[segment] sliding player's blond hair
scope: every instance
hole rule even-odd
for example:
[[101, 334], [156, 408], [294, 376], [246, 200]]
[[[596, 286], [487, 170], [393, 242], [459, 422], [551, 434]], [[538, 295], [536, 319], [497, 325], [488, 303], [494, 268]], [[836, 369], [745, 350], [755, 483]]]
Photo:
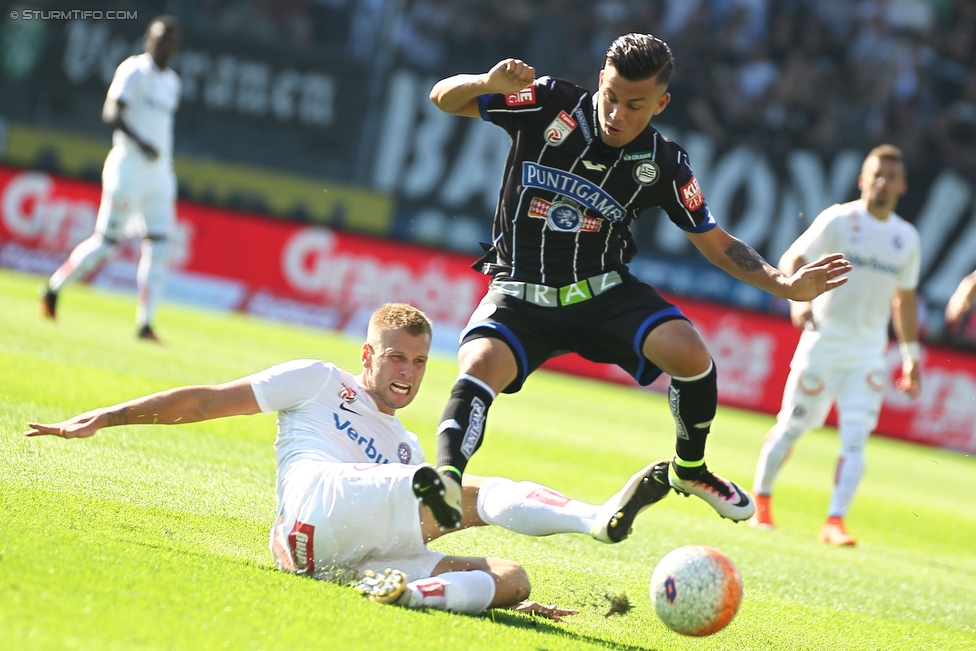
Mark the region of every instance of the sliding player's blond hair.
[[432, 336], [432, 325], [430, 319], [420, 310], [408, 304], [400, 303], [387, 303], [376, 310], [372, 315], [369, 322], [367, 332], [367, 343], [373, 346], [379, 346], [381, 333], [389, 331], [402, 330], [413, 336], [419, 336], [423, 335]]

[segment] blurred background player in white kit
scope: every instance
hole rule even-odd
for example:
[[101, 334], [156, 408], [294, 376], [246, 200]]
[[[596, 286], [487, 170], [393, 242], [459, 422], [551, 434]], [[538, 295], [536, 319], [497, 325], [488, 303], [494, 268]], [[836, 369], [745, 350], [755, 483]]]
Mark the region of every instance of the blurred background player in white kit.
[[127, 58], [118, 66], [107, 93], [102, 116], [105, 122], [114, 127], [113, 146], [106, 159], [102, 174], [103, 189], [94, 234], [76, 246], [68, 258], [52, 275], [43, 289], [41, 309], [45, 316], [55, 319], [58, 294], [66, 283], [90, 272], [115, 252], [120, 240], [131, 234], [128, 228], [134, 218], [142, 221], [133, 224], [143, 238], [138, 272], [137, 335], [141, 338], [158, 341], [151, 324], [163, 288], [168, 240], [175, 227], [176, 180], [172, 165], [173, 121], [180, 100], [181, 86], [180, 77], [167, 65], [180, 46], [180, 25], [174, 17], [160, 16], [151, 20], [144, 38], [145, 53]]
[[[531, 591], [527, 573], [518, 563], [504, 559], [448, 556], [428, 549], [427, 543], [445, 533], [432, 513], [446, 509], [445, 485], [432, 466], [424, 464], [425, 455], [415, 434], [406, 430], [394, 413], [414, 401], [424, 375], [431, 341], [431, 324], [422, 312], [406, 304], [386, 304], [372, 315], [361, 351], [362, 372], [356, 377], [327, 362], [297, 359], [222, 385], [178, 388], [96, 410], [50, 425], [31, 423], [27, 436], [50, 435], [72, 438], [92, 436], [99, 428], [130, 424], [171, 424], [197, 422], [223, 417], [277, 412], [277, 521], [272, 528], [270, 546], [278, 568], [327, 580], [362, 577], [358, 590], [376, 601], [476, 614], [488, 608], [511, 607], [557, 620], [576, 611], [524, 601]], [[493, 524], [521, 534], [539, 536], [561, 533], [583, 533], [610, 544], [626, 537], [637, 514], [668, 494], [667, 459], [640, 470], [604, 505], [592, 505], [567, 498], [556, 491], [531, 482], [466, 475], [462, 490], [462, 528]]]
[[783, 255], [778, 266], [786, 274], [828, 251], [841, 251], [853, 266], [848, 283], [809, 302], [791, 302], [791, 322], [803, 330], [792, 361], [777, 422], [764, 439], [756, 469], [753, 490], [757, 509], [749, 523], [762, 528], [772, 528], [771, 496], [776, 476], [798, 438], [811, 429], [823, 425], [832, 404], [836, 403], [839, 419], [840, 450], [828, 516], [818, 541], [841, 546], [852, 546], [857, 542], [846, 530], [844, 520], [865, 470], [865, 444], [877, 423], [884, 392], [889, 313], [900, 345], [903, 364], [897, 388], [915, 398], [921, 390], [916, 295], [920, 266], [920, 238], [915, 228], [892, 211], [907, 188], [902, 152], [892, 145], [882, 145], [872, 150], [864, 160], [858, 182], [861, 199], [825, 209]]

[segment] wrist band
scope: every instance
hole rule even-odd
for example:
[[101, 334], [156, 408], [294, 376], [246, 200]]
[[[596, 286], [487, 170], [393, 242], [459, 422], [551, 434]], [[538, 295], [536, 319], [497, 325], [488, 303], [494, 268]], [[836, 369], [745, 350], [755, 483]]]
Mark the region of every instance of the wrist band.
[[919, 362], [921, 350], [919, 342], [914, 341], [912, 342], [904, 342], [899, 345], [899, 349], [902, 357], [903, 362], [907, 363], [910, 362]]

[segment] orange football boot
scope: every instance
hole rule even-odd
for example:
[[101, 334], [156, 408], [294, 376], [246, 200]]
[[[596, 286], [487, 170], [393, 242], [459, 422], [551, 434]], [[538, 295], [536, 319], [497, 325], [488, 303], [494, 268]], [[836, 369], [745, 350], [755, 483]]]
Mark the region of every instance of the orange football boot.
[[771, 515], [771, 495], [754, 494], [754, 499], [756, 507], [756, 511], [749, 520], [749, 524], [754, 527], [762, 529], [774, 529], [776, 528]]
[[818, 537], [818, 542], [825, 543], [835, 546], [847, 546], [852, 547], [856, 545], [856, 539], [849, 534], [846, 530], [841, 516], [830, 516], [824, 524]]

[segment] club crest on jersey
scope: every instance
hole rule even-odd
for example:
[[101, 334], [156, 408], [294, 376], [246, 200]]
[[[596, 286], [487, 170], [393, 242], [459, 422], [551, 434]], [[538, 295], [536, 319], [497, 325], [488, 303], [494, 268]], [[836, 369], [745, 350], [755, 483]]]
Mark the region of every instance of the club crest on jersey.
[[636, 182], [643, 186], [650, 186], [657, 182], [660, 175], [660, 169], [658, 165], [651, 161], [646, 161], [638, 164], [633, 168], [633, 177]]
[[680, 193], [681, 201], [689, 211], [694, 211], [700, 208], [704, 203], [704, 198], [697, 180], [693, 175], [689, 182], [680, 188]]
[[405, 442], [398, 443], [397, 451], [397, 455], [399, 462], [405, 464], [409, 464], [411, 460], [412, 456], [411, 450], [409, 445]]
[[561, 144], [565, 139], [578, 126], [576, 121], [565, 111], [561, 111], [545, 130], [545, 136], [546, 142], [550, 145], [557, 146]]
[[547, 225], [552, 230], [564, 232], [574, 232], [579, 231], [582, 225], [582, 214], [578, 207], [568, 202], [557, 202], [552, 204], [548, 212]]
[[346, 403], [351, 403], [355, 401], [357, 395], [356, 391], [349, 387], [343, 383], [341, 388], [338, 393], [339, 397]]
[[[577, 208], [571, 204], [561, 203], [553, 204], [541, 198], [536, 197], [531, 200], [529, 209], [527, 213], [529, 217], [547, 220], [547, 227], [554, 230], [565, 231], [566, 229], [559, 226], [562, 220], [556, 219], [550, 223], [551, 210], [554, 205], [567, 205], [575, 209]], [[583, 214], [582, 217], [582, 224], [578, 230], [585, 232], [598, 232], [601, 228], [601, 219]]]
[[530, 85], [515, 93], [509, 94], [505, 96], [505, 101], [506, 105], [512, 107], [523, 106], [533, 104], [536, 102], [535, 90], [534, 86]]

